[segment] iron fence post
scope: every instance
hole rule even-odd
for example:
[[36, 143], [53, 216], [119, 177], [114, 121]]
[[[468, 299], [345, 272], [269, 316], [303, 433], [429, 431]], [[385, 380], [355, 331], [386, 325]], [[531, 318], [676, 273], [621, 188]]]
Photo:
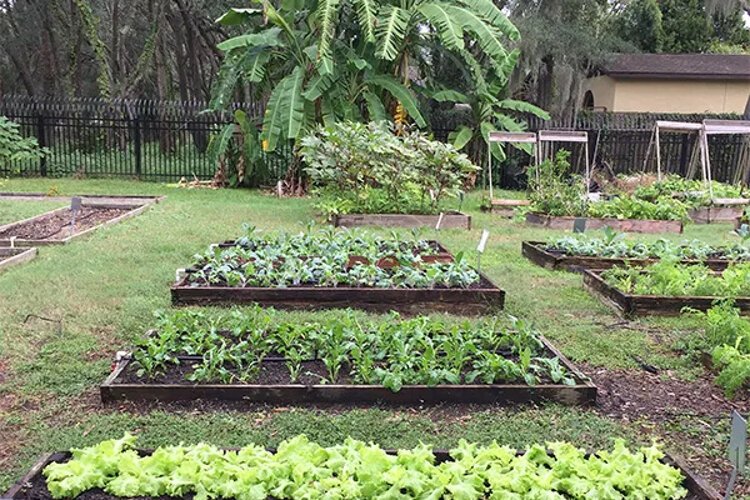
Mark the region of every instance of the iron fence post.
[[139, 116], [136, 116], [133, 121], [134, 147], [135, 165], [135, 169], [136, 177], [140, 179], [142, 171], [142, 140], [141, 133], [140, 120]]
[[[47, 146], [46, 136], [45, 129], [45, 120], [43, 114], [39, 113], [37, 116], [37, 140], [40, 147], [43, 148]], [[45, 154], [40, 157], [40, 176], [45, 177], [47, 176], [47, 159]]]

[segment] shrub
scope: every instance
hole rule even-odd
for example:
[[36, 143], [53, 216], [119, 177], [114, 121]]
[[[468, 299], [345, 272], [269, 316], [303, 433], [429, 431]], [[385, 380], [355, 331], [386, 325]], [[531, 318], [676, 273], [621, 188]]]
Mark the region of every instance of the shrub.
[[38, 143], [36, 138], [32, 137], [23, 137], [20, 131], [20, 126], [16, 123], [3, 116], [0, 116], [0, 167], [4, 167], [8, 165], [12, 162], [20, 162], [31, 161], [40, 159], [47, 154], [46, 148], [41, 148]]
[[305, 169], [318, 193], [325, 200], [317, 206], [328, 216], [339, 213], [402, 213], [433, 214], [439, 212], [446, 198], [457, 198], [478, 169], [467, 157], [448, 144], [432, 140], [422, 133], [407, 130], [399, 135], [386, 122], [364, 124], [351, 122], [345, 122], [319, 128], [302, 140], [301, 154], [305, 164]]

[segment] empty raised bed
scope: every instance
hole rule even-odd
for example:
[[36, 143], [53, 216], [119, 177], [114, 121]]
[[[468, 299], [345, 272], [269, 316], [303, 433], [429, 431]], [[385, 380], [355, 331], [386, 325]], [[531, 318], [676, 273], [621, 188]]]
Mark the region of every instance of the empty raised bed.
[[0, 226], [0, 246], [12, 246], [25, 247], [67, 244], [73, 239], [87, 234], [105, 226], [114, 224], [135, 216], [146, 210], [148, 205], [127, 203], [118, 203], [107, 201], [102, 203], [94, 202], [82, 203], [75, 211], [70, 207], [63, 207], [22, 221]]
[[718, 500], [723, 498], [704, 481], [690, 472], [683, 461], [664, 454], [657, 445], [630, 450], [622, 440], [616, 441], [611, 449], [589, 453], [569, 443], [535, 444], [522, 451], [493, 443], [486, 445], [462, 442], [453, 450], [433, 450], [425, 444], [410, 450], [384, 450], [377, 445], [348, 438], [342, 443], [325, 448], [300, 435], [281, 442], [276, 450], [253, 444], [237, 450], [224, 450], [208, 444], [167, 446], [152, 450], [136, 449], [137, 438], [127, 433], [121, 439], [106, 441], [85, 449], [49, 454], [36, 463], [27, 474], [3, 496], [10, 500], [27, 500], [49, 498], [89, 498], [90, 493], [103, 500], [127, 497], [150, 498], [192, 498], [198, 494], [213, 498], [237, 498], [239, 492], [248, 498], [269, 499], [329, 498], [332, 492], [340, 492], [340, 498], [374, 499], [379, 498], [562, 498], [587, 496], [593, 498], [648, 498], [652, 500]]
[[173, 305], [218, 305], [252, 303], [283, 308], [308, 309], [351, 307], [377, 311], [396, 311], [414, 313], [441, 311], [463, 314], [490, 313], [504, 307], [504, 293], [485, 276], [472, 268], [463, 254], [451, 255], [440, 245], [426, 240], [373, 238], [365, 233], [353, 231], [320, 230], [316, 232], [294, 235], [282, 233], [268, 237], [253, 235], [237, 240], [234, 246], [212, 245], [207, 252], [198, 256], [171, 290]]
[[553, 270], [580, 271], [584, 269], [609, 269], [616, 266], [645, 266], [656, 262], [664, 257], [675, 258], [684, 264], [703, 264], [714, 270], [720, 271], [726, 269], [732, 263], [750, 260], [750, 249], [740, 244], [724, 247], [715, 247], [699, 241], [685, 242], [678, 245], [663, 239], [653, 243], [628, 243], [621, 241], [609, 241], [574, 235], [552, 240], [548, 242], [528, 241], [522, 242], [522, 254], [537, 265]]
[[35, 258], [37, 254], [37, 248], [0, 248], [0, 272], [12, 266], [27, 262]]
[[555, 216], [539, 213], [528, 213], [525, 221], [529, 224], [557, 230], [594, 230], [608, 227], [616, 231], [625, 232], [653, 234], [664, 233], [682, 233], [684, 229], [683, 221], [673, 220], [648, 220], [582, 217], [564, 216]]
[[732, 297], [736, 306], [744, 313], [750, 312], [750, 264], [737, 264], [729, 266], [723, 273], [713, 271], [705, 265], [685, 265], [667, 261], [663, 261], [644, 268], [614, 268], [607, 270], [585, 270], [583, 277], [585, 287], [591, 292], [617, 311], [626, 316], [654, 315], [669, 316], [678, 316], [686, 309], [707, 311], [718, 301]]
[[338, 318], [320, 322], [294, 323], [281, 319], [275, 311], [257, 307], [248, 311], [228, 313], [218, 316], [187, 310], [161, 316], [157, 329], [144, 336], [131, 354], [120, 360], [100, 389], [103, 402], [128, 400], [171, 401], [198, 400], [247, 401], [276, 404], [328, 403], [345, 404], [368, 403], [411, 404], [466, 403], [501, 404], [549, 401], [572, 405], [594, 404], [597, 388], [544, 338], [522, 322], [498, 318], [450, 324], [425, 317], [402, 319], [395, 313], [380, 324], [366, 320], [347, 310]]
[[448, 212], [442, 215], [377, 214], [358, 214], [338, 215], [332, 216], [332, 222], [335, 227], [350, 227], [373, 226], [392, 228], [434, 228], [438, 227], [442, 229], [471, 229], [471, 216], [458, 212]]

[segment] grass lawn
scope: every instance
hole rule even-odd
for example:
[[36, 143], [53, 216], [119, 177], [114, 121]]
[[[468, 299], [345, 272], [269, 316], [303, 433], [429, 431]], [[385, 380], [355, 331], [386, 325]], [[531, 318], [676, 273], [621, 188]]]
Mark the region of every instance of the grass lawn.
[[43, 201], [35, 201], [21, 202], [4, 200], [0, 200], [0, 226], [35, 216], [67, 205], [65, 202]]
[[[444, 448], [463, 438], [485, 442], [495, 439], [514, 446], [562, 438], [589, 447], [606, 446], [615, 435], [646, 443], [654, 436], [666, 441], [669, 449], [680, 453], [719, 487], [728, 432], [728, 413], [684, 411], [666, 417], [644, 411], [641, 417], [598, 409], [573, 409], [556, 406], [505, 408], [434, 407], [422, 408], [276, 408], [257, 405], [219, 409], [192, 406], [101, 407], [96, 386], [106, 377], [115, 352], [125, 348], [151, 324], [153, 311], [170, 307], [169, 288], [177, 268], [184, 267], [192, 255], [212, 243], [236, 237], [247, 222], [263, 230], [300, 229], [315, 216], [310, 199], [279, 199], [251, 190], [183, 190], [156, 184], [99, 180], [88, 181], [23, 179], [6, 181], [2, 191], [49, 191], [52, 187], [61, 194], [165, 194], [168, 198], [137, 217], [61, 247], [41, 249], [37, 260], [0, 274], [0, 491], [4, 490], [42, 452], [89, 444], [130, 431], [140, 433], [143, 447], [203, 440], [231, 447], [254, 441], [271, 445], [302, 432], [326, 444], [348, 435], [390, 446], [410, 446], [424, 440]], [[665, 382], [689, 392], [710, 380], [701, 367], [681, 357], [674, 351], [682, 338], [701, 327], [695, 318], [652, 319], [624, 322], [582, 289], [580, 275], [546, 271], [520, 256], [521, 240], [549, 238], [553, 233], [479, 212], [480, 195], [476, 192], [463, 206], [474, 218], [473, 231], [424, 231], [424, 237], [437, 238], [455, 253], [464, 250], [475, 260], [475, 249], [483, 227], [492, 231], [481, 269], [507, 292], [507, 312], [527, 319], [597, 381], [622, 376], [636, 380], [647, 375], [639, 365], [646, 363], [660, 369], [653, 383]], [[676, 240], [698, 238], [717, 244], [735, 241], [730, 225], [690, 226], [684, 235], [668, 236]], [[49, 209], [38, 202], [5, 202], [0, 205], [0, 223]], [[34, 317], [24, 322], [28, 314], [59, 321], [61, 325]], [[718, 405], [729, 406], [720, 395]]]

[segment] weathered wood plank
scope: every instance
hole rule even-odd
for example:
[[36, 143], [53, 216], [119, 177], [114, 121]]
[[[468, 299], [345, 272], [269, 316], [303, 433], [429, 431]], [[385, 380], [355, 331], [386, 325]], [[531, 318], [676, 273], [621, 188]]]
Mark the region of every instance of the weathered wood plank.
[[[347, 215], [335, 215], [332, 221], [335, 227], [350, 227], [373, 226], [399, 228], [435, 228], [439, 219], [439, 215], [419, 215], [397, 214], [349, 214]], [[442, 229], [471, 229], [471, 216], [458, 212], [448, 212], [443, 215], [441, 226]]]
[[644, 220], [626, 219], [609, 219], [599, 218], [551, 216], [545, 214], [533, 213], [529, 213], [526, 217], [526, 222], [530, 224], [558, 230], [573, 230], [576, 220], [581, 219], [586, 221], [586, 230], [595, 230], [609, 227], [617, 231], [626, 232], [650, 234], [667, 233], [676, 233], [681, 234], [685, 228], [681, 221]]

